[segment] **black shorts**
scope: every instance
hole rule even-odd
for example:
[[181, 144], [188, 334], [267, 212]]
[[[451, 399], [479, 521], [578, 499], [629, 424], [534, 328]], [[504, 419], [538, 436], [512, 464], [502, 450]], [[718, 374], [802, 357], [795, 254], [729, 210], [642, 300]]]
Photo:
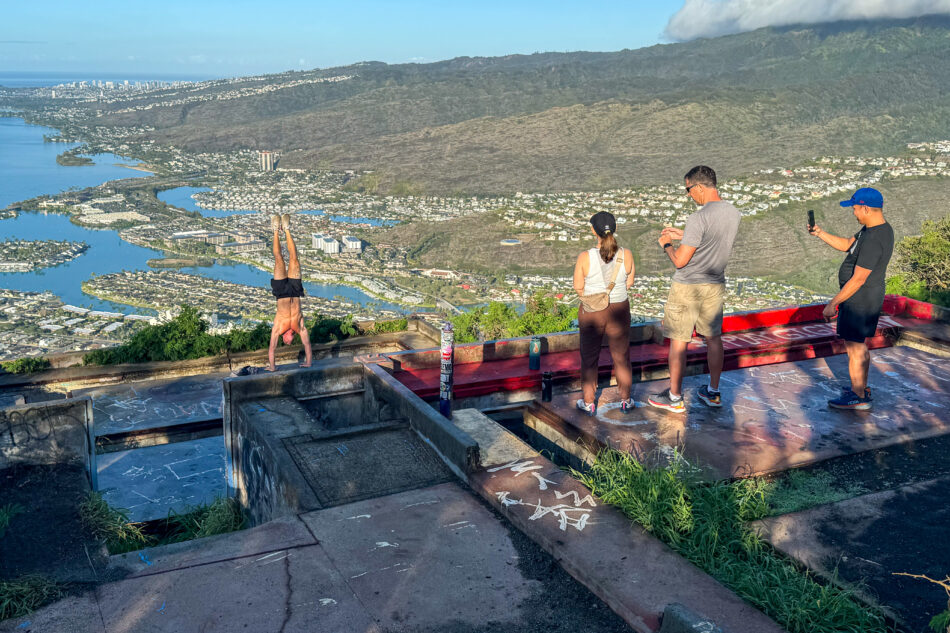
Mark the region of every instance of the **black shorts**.
[[865, 339], [875, 335], [881, 310], [881, 305], [874, 309], [864, 306], [854, 306], [844, 302], [839, 307], [837, 322], [837, 335], [844, 340], [854, 342], [865, 342]]
[[271, 278], [272, 294], [278, 299], [296, 297], [303, 297], [305, 295], [301, 279], [297, 278], [287, 278], [279, 280]]

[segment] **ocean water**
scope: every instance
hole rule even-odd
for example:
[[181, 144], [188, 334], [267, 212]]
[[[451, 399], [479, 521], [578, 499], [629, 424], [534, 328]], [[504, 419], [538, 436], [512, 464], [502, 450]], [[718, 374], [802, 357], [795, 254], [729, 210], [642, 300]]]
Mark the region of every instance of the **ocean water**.
[[[149, 270], [147, 260], [165, 256], [162, 251], [137, 246], [121, 240], [115, 230], [93, 229], [74, 225], [66, 215], [25, 212], [15, 218], [0, 220], [0, 240], [12, 239], [85, 241], [91, 247], [79, 257], [60, 266], [22, 273], [0, 273], [0, 287], [25, 291], [51, 291], [68, 304], [132, 313], [141, 310], [98, 300], [82, 292], [80, 284], [92, 276], [128, 270]], [[66, 167], [55, 163], [56, 155], [76, 145], [60, 143], [44, 143], [42, 134], [55, 134], [54, 129], [25, 124], [21, 118], [0, 118], [0, 208], [38, 195], [56, 193], [73, 188], [83, 188], [122, 178], [141, 177], [148, 174], [116, 165], [135, 163], [125, 158], [109, 154], [93, 156], [96, 165]], [[182, 268], [184, 272], [236, 283], [269, 287], [271, 273], [243, 264], [217, 263], [209, 267]], [[361, 305], [372, 304], [382, 309], [407, 311], [396, 304], [375, 299], [357, 288], [341, 284], [304, 283], [308, 295], [331, 299], [341, 297]]]

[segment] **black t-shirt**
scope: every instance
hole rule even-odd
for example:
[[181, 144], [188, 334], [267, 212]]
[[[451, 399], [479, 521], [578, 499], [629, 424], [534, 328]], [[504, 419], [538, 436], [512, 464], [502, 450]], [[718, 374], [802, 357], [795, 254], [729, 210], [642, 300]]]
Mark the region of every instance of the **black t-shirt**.
[[894, 243], [894, 235], [892, 227], [887, 222], [873, 227], [864, 227], [857, 233], [845, 259], [839, 269], [839, 283], [842, 288], [852, 277], [856, 266], [872, 270], [862, 287], [851, 297], [845, 303], [855, 307], [867, 307], [874, 310], [879, 310], [883, 302], [885, 287], [885, 273], [893, 251]]

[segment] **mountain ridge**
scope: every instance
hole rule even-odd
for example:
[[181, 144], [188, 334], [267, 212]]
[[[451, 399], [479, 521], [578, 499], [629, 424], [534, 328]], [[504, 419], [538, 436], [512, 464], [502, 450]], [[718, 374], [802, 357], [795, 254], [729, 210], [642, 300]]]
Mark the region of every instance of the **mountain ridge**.
[[[519, 189], [544, 190], [631, 186], [678, 179], [693, 161], [707, 162], [733, 175], [765, 164], [792, 163], [833, 151], [872, 154], [899, 151], [905, 143], [945, 137], [950, 119], [950, 16], [771, 28], [717, 38], [609, 52], [544, 53], [485, 58], [462, 57], [426, 64], [384, 64], [379, 62], [253, 78], [255, 85], [279, 85], [285, 81], [317, 81], [320, 77], [351, 76], [341, 81], [295, 85], [263, 94], [211, 101], [230, 87], [226, 82], [197, 89], [210, 100], [129, 112], [106, 112], [100, 119], [110, 125], [155, 125], [157, 140], [194, 150], [279, 149], [286, 167], [378, 170], [384, 185], [406, 180], [431, 193], [507, 193]], [[583, 130], [603, 130], [608, 123], [615, 127], [606, 137], [588, 143]]]

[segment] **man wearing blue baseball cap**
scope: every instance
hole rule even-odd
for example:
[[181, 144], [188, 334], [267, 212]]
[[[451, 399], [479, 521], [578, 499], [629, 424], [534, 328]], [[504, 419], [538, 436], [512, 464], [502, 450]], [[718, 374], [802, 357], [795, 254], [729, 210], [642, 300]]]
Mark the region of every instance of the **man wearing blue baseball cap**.
[[845, 238], [826, 233], [819, 226], [809, 227], [809, 232], [834, 248], [848, 253], [839, 270], [839, 291], [825, 307], [823, 315], [827, 321], [833, 319], [837, 313], [837, 335], [844, 340], [849, 360], [851, 388], [842, 390], [842, 395], [827, 402], [831, 408], [865, 410], [871, 409], [871, 394], [867, 384], [870, 357], [866, 342], [866, 338], [874, 336], [883, 303], [885, 288], [885, 273], [894, 247], [894, 232], [883, 216], [883, 196], [877, 189], [861, 188], [848, 200], [840, 202], [841, 207], [851, 207], [855, 218], [863, 226], [853, 237]]

